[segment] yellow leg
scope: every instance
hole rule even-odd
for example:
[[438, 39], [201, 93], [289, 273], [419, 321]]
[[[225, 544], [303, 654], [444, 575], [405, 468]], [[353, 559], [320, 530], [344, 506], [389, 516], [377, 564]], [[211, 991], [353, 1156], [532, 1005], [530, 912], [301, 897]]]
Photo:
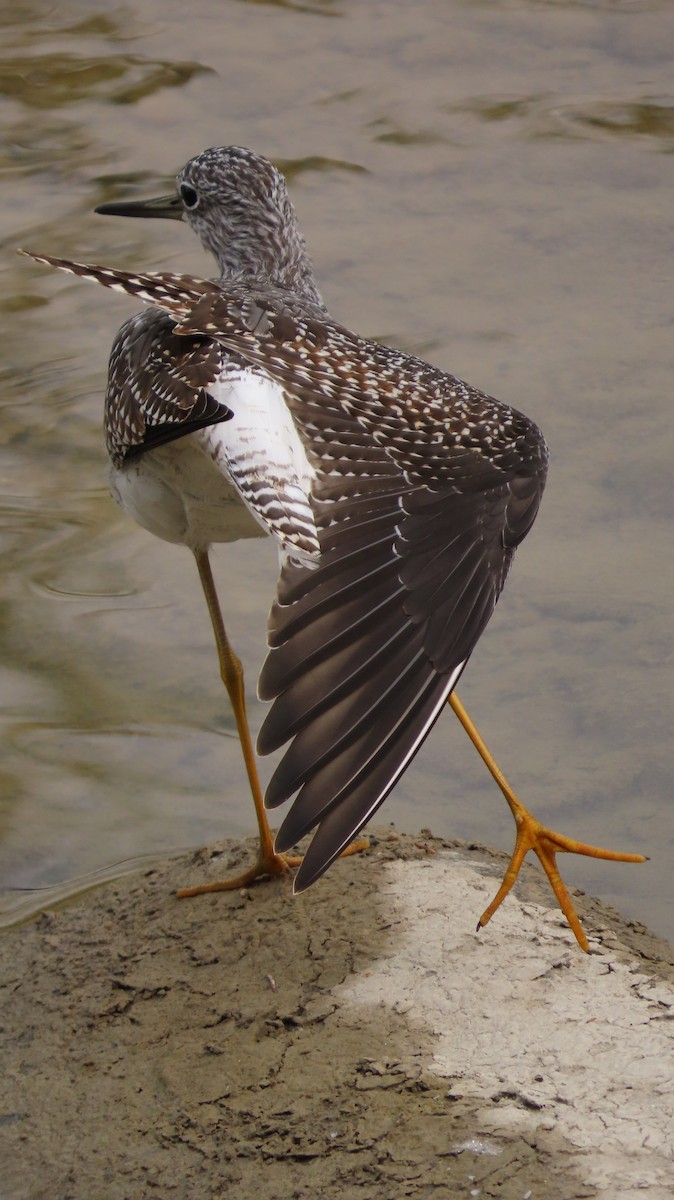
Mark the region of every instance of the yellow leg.
[[[259, 833], [259, 847], [256, 861], [249, 869], [234, 877], [177, 890], [177, 897], [182, 899], [213, 892], [236, 889], [250, 885], [261, 877], [279, 875], [299, 866], [301, 858], [275, 852], [272, 833], [267, 819], [246, 712], [242, 663], [232, 649], [227, 636], [212, 573], [208, 551], [195, 551], [195, 558], [213, 629], [218, 655], [221, 677], [228, 693], [234, 714], [255, 810]], [[342, 853], [346, 855], [369, 847], [369, 841], [355, 842]]]
[[541, 862], [562, 910], [568, 921], [581, 948], [587, 952], [589, 944], [570, 897], [557, 868], [556, 853], [569, 852], [605, 860], [637, 863], [648, 861], [644, 856], [610, 851], [579, 842], [557, 833], [541, 823], [525, 808], [506, 779], [456, 694], [452, 692], [448, 702], [504, 795], [513, 815], [517, 829], [515, 848], [501, 885], [495, 897], [478, 921], [478, 929], [486, 925], [515, 883], [524, 859], [529, 850], [533, 850]]

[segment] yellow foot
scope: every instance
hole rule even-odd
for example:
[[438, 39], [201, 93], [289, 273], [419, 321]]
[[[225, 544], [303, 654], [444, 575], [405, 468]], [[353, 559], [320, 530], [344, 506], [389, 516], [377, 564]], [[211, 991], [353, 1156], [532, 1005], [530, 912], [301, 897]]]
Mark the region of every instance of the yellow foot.
[[[284, 874], [299, 867], [303, 857], [271, 852], [260, 852], [252, 867], [235, 877], [178, 889], [175, 897], [182, 899], [210, 893], [239, 889], [249, 886], [262, 878], [267, 878]], [[340, 857], [346, 857], [370, 848], [370, 840], [362, 839], [352, 843], [341, 853]]]
[[177, 898], [182, 899], [210, 893], [244, 888], [264, 877], [269, 877], [285, 874], [299, 866], [302, 858], [272, 852], [266, 855], [260, 854], [253, 865], [247, 870], [236, 876], [229, 878], [179, 889], [176, 893]]
[[515, 883], [524, 859], [529, 850], [533, 850], [540, 860], [563, 912], [580, 946], [585, 952], [589, 952], [589, 944], [568, 892], [561, 878], [556, 862], [556, 853], [568, 852], [611, 861], [638, 863], [649, 861], [642, 855], [620, 853], [595, 847], [563, 836], [543, 825], [518, 802], [516, 810], [509, 799], [517, 827], [516, 845], [499, 891], [478, 922], [478, 930], [486, 925]]

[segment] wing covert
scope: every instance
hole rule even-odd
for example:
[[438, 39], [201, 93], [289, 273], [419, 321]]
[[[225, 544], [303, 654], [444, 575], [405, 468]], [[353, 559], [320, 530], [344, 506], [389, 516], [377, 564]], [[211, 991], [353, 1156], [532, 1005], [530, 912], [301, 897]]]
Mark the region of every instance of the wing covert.
[[210, 389], [222, 371], [223, 349], [209, 338], [194, 336], [186, 339], [173, 334], [174, 321], [165, 313], [157, 309], [148, 309], [130, 318], [118, 332], [110, 356], [104, 418], [107, 449], [114, 466], [119, 467], [129, 458], [205, 427], [232, 418], [231, 410], [212, 395]]

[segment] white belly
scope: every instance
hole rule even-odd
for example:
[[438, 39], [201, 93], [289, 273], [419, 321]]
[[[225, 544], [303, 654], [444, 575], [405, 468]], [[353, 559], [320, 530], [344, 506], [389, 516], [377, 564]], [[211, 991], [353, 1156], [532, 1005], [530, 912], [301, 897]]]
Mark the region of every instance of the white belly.
[[193, 550], [204, 549], [212, 542], [227, 542], [264, 535], [265, 530], [243, 503], [237, 491], [222, 470], [196, 441], [196, 435], [190, 435], [143, 454], [120, 469], [113, 468], [111, 475], [111, 491], [116, 502], [144, 528], [154, 535], [172, 543], [185, 544]]

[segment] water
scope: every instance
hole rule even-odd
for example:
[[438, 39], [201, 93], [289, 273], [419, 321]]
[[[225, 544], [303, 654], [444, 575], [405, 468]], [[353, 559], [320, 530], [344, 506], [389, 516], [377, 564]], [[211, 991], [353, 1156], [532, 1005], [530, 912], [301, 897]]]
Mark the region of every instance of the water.
[[[132, 303], [15, 258], [17, 245], [131, 268], [212, 269], [185, 226], [96, 218], [94, 205], [120, 195], [159, 195], [181, 162], [208, 145], [238, 142], [272, 156], [287, 173], [329, 307], [350, 327], [422, 354], [521, 408], [542, 425], [553, 451], [550, 481], [535, 530], [519, 553], [504, 598], [462, 682], [461, 695], [503, 767], [537, 814], [564, 832], [653, 857], [647, 868], [565, 860], [564, 875], [672, 938], [672, 652], [674, 583], [671, 484], [674, 432], [672, 409], [671, 187], [674, 116], [671, 63], [674, 14], [667, 3], [418, 0], [414, 5], [338, 0], [206, 3], [146, 2], [142, 7], [72, 2], [58, 8], [35, 0], [6, 12], [0, 70], [7, 134], [0, 154], [3, 342], [0, 436], [0, 708], [0, 877], [8, 887], [48, 886], [128, 859], [252, 831], [252, 816], [233, 726], [219, 681], [198, 579], [186, 551], [156, 542], [117, 511], [107, 493], [101, 410], [108, 349]], [[507, 808], [449, 712], [380, 815], [402, 825], [510, 847], [513, 833]], [[231, 637], [247, 667], [252, 727], [262, 723], [253, 690], [277, 568], [272, 544], [256, 541], [220, 549], [215, 558]]]

